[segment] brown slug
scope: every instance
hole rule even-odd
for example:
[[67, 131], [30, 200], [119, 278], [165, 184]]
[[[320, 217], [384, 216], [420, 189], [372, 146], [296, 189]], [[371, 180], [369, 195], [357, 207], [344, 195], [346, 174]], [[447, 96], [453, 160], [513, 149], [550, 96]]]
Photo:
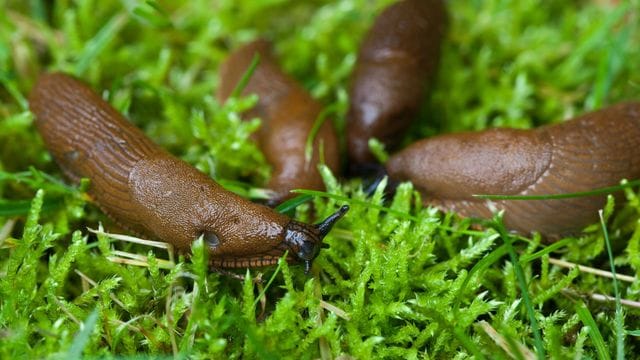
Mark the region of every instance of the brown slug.
[[193, 167], [160, 148], [82, 82], [63, 74], [47, 74], [40, 77], [29, 97], [29, 106], [36, 119], [36, 125], [47, 147], [62, 170], [70, 179], [77, 182], [82, 178], [90, 178], [89, 194], [101, 209], [121, 225], [135, 232], [153, 237], [172, 244], [181, 251], [188, 251], [193, 241], [202, 235], [209, 252], [210, 265], [215, 268], [256, 267], [275, 264], [286, 251], [290, 251], [289, 260], [303, 261], [307, 272], [322, 244], [322, 240], [334, 224], [349, 209], [346, 205], [318, 225], [311, 225], [295, 221], [264, 206], [250, 202], [228, 191]]
[[435, 77], [441, 45], [448, 22], [445, 6], [441, 0], [402, 0], [386, 8], [378, 17], [366, 36], [360, 48], [349, 95], [350, 107], [347, 117], [347, 141], [349, 157], [352, 169], [370, 164], [375, 160], [369, 150], [368, 142], [370, 138], [377, 138], [389, 148], [395, 147], [417, 114], [425, 95], [425, 90]]
[[425, 203], [457, 212], [462, 216], [488, 218], [496, 211], [504, 210], [504, 222], [507, 228], [526, 234], [535, 231], [549, 239], [577, 233], [587, 225], [598, 220], [598, 212], [605, 204], [606, 196], [594, 196], [553, 200], [490, 201], [473, 198], [472, 194], [538, 195], [580, 192], [619, 184], [621, 179], [640, 179], [640, 103], [621, 103], [565, 122], [529, 130], [493, 129], [480, 132], [449, 134], [421, 140], [392, 156], [385, 165], [390, 177], [399, 180], [410, 180], [426, 196]]
[[330, 120], [326, 120], [320, 128], [314, 140], [312, 157], [309, 162], [305, 157], [305, 145], [315, 122], [323, 107], [316, 101], [293, 79], [281, 71], [272, 58], [269, 43], [263, 40], [258, 40], [245, 45], [233, 52], [219, 68], [220, 82], [217, 94], [218, 99], [222, 102], [228, 98], [243, 75], [248, 69], [255, 55], [260, 55], [260, 61], [243, 91], [242, 94], [257, 94], [259, 98], [257, 105], [243, 116], [246, 118], [259, 117], [263, 122], [255, 137], [267, 160], [273, 167], [272, 175], [267, 185], [274, 193], [269, 202], [270, 205], [275, 205], [293, 196], [290, 190], [300, 188], [318, 190], [324, 190], [324, 185], [316, 166], [322, 160], [335, 173], [340, 166], [339, 147], [336, 133]]

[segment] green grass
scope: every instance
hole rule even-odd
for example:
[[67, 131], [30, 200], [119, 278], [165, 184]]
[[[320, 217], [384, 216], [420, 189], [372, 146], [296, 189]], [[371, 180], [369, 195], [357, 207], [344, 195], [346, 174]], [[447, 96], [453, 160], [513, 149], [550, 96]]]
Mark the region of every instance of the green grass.
[[[250, 138], [260, 120], [241, 122], [240, 113], [255, 104], [256, 97], [234, 98], [221, 105], [215, 99], [218, 66], [231, 49], [260, 35], [273, 40], [278, 61], [320, 101], [342, 135], [348, 103], [347, 90], [358, 44], [374, 17], [391, 0], [149, 1], [14, 1], [0, 0], [0, 161], [0, 359], [89, 357], [93, 358], [188, 358], [332, 359], [344, 354], [356, 358], [559, 358], [639, 358], [640, 310], [623, 300], [639, 300], [640, 281], [622, 282], [619, 275], [637, 276], [640, 266], [640, 198], [633, 178], [621, 188], [624, 196], [615, 207], [611, 197], [600, 222], [587, 228], [584, 235], [545, 245], [539, 238], [508, 235], [499, 218], [479, 222], [421, 207], [421, 197], [410, 184], [401, 184], [392, 200], [385, 198], [385, 180], [368, 196], [358, 179], [340, 179], [323, 167], [327, 192], [300, 191], [302, 195], [278, 208], [304, 221], [316, 221], [347, 202], [352, 209], [330, 234], [308, 277], [301, 267], [282, 262], [272, 268], [247, 271], [245, 281], [207, 271], [207, 254], [201, 242], [195, 242], [191, 258], [169, 256], [166, 249], [114, 239], [88, 231], [102, 222], [110, 232], [121, 232], [85, 196], [86, 185], [68, 186], [36, 132], [25, 99], [40, 72], [65, 71], [85, 80], [158, 143], [246, 198], [262, 198], [270, 169]], [[640, 83], [637, 61], [640, 57], [639, 1], [633, 0], [614, 8], [601, 1], [450, 1], [450, 29], [443, 54], [441, 72], [419, 121], [404, 142], [443, 132], [480, 129], [492, 126], [534, 127], [638, 96]], [[553, 258], [612, 272], [614, 279], [554, 265]], [[376, 155], [386, 156], [378, 145]]]

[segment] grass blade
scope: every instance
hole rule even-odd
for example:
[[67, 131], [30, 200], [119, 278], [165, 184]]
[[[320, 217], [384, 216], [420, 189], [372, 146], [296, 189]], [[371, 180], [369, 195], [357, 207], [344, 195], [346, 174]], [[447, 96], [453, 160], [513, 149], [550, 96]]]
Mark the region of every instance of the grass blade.
[[640, 179], [636, 180], [624, 181], [619, 185], [595, 189], [587, 191], [568, 193], [540, 195], [499, 195], [477, 194], [471, 195], [474, 197], [479, 199], [498, 200], [554, 200], [601, 195], [610, 194], [622, 190], [626, 188], [640, 185]]
[[541, 250], [532, 254], [527, 255], [520, 257], [520, 263], [523, 265], [559, 249], [569, 244], [575, 240], [571, 238], [567, 238], [562, 240], [545, 247]]
[[83, 324], [79, 333], [75, 337], [73, 341], [72, 345], [67, 354], [67, 359], [79, 359], [82, 357], [82, 353], [88, 342], [90, 337], [94, 330], [97, 322], [98, 316], [98, 312], [97, 308], [92, 311]]
[[459, 308], [459, 304], [465, 289], [470, 280], [475, 273], [486, 269], [496, 262], [501, 258], [508, 253], [508, 249], [505, 243], [499, 247], [492, 251], [489, 255], [485, 256], [472, 267], [465, 278], [460, 287], [454, 299], [455, 299], [453, 305], [452, 304], [453, 311], [458, 312]]
[[[0, 216], [16, 216], [28, 214], [31, 204], [31, 200], [6, 200], [0, 199]], [[63, 205], [63, 201], [59, 200], [45, 200], [42, 207], [41, 211], [44, 213], [59, 209]]]
[[2, 84], [10, 95], [11, 95], [18, 104], [23, 111], [28, 111], [28, 103], [24, 95], [19, 90], [16, 82], [14, 77], [10, 77], [6, 72], [2, 71], [0, 74], [0, 84]]
[[78, 59], [75, 71], [75, 75], [82, 75], [95, 60], [96, 57], [106, 48], [110, 41], [117, 37], [117, 36], [127, 23], [129, 18], [124, 14], [119, 14], [110, 19], [91, 40], [88, 41]]
[[603, 338], [589, 310], [583, 302], [579, 302], [576, 308], [576, 311], [578, 316], [584, 325], [589, 327], [589, 335], [594, 345], [601, 360], [610, 360], [609, 352], [606, 346]]
[[453, 327], [453, 334], [468, 351], [472, 353], [475, 358], [481, 360], [485, 358], [480, 349], [473, 341], [473, 340], [466, 335], [462, 329], [458, 327]]
[[624, 326], [624, 318], [622, 310], [618, 280], [616, 276], [615, 265], [608, 233], [604, 219], [602, 210], [599, 211], [600, 222], [602, 229], [609, 258], [613, 280], [615, 299], [615, 318], [616, 340], [616, 358], [620, 360], [624, 359], [624, 337], [625, 333]]
[[534, 338], [534, 345], [536, 349], [536, 356], [541, 360], [545, 358], [545, 352], [539, 326], [536, 319], [532, 301], [528, 289], [527, 283], [518, 256], [513, 247], [513, 239], [508, 233], [501, 219], [502, 215], [500, 214], [493, 218], [492, 223], [503, 239], [511, 259], [518, 282], [521, 289], [522, 295], [530, 321], [531, 328]]
[[279, 204], [275, 209], [277, 212], [286, 214], [292, 211], [300, 205], [311, 200], [313, 197], [310, 195], [300, 195]]
[[256, 69], [260, 62], [260, 56], [257, 52], [253, 57], [249, 66], [231, 93], [230, 98], [238, 97], [245, 88], [253, 75]]
[[[344, 202], [350, 205], [354, 204], [365, 207], [377, 209], [378, 210], [398, 217], [402, 219], [416, 222], [420, 221], [419, 217], [412, 215], [408, 213], [396, 210], [376, 204], [342, 195], [329, 193], [320, 191], [301, 189], [295, 189], [290, 192], [318, 197], [328, 198]], [[486, 233], [482, 231], [465, 230], [455, 229], [440, 224], [440, 228], [449, 231], [454, 231], [461, 234], [482, 236]]]
[[[321, 127], [327, 119], [329, 115], [336, 112], [339, 108], [339, 104], [337, 103], [324, 108], [321, 112], [316, 118], [306, 140], [305, 147], [305, 164], [310, 164], [313, 153], [313, 144], [319, 131]], [[319, 156], [323, 155], [322, 151]]]

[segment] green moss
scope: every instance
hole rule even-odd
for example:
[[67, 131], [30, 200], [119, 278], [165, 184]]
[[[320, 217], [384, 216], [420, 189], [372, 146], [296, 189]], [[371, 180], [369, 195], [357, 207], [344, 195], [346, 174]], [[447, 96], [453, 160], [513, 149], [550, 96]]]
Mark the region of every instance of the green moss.
[[[345, 354], [358, 358], [509, 358], [529, 352], [559, 358], [637, 357], [640, 309], [594, 300], [592, 293], [634, 300], [640, 293], [640, 281], [625, 282], [556, 266], [553, 257], [608, 271], [614, 263], [617, 274], [637, 275], [640, 264], [640, 200], [634, 188], [625, 188], [626, 202], [615, 210], [611, 200], [604, 214], [608, 237], [596, 223], [581, 237], [564, 239], [548, 247], [538, 238], [508, 237], [498, 217], [479, 231], [476, 223], [420, 206], [420, 196], [409, 183], [400, 185], [393, 199], [385, 199], [386, 180], [369, 196], [363, 192], [360, 180], [339, 181], [326, 167], [321, 170], [328, 192], [309, 192], [283, 208], [306, 222], [327, 216], [338, 204], [349, 203], [352, 209], [325, 240], [331, 247], [324, 249], [307, 277], [300, 268], [281, 262], [276, 268], [247, 271], [245, 281], [207, 271], [207, 254], [201, 242], [194, 243], [192, 258], [168, 258], [166, 250], [115, 240], [86, 231], [102, 221], [112, 225], [85, 197], [86, 185], [69, 187], [43, 146], [27, 107], [27, 94], [41, 71], [66, 71], [85, 80], [157, 142], [243, 196], [260, 199], [270, 169], [249, 136], [261, 123], [240, 121], [240, 113], [254, 104], [256, 97], [233, 98], [221, 105], [215, 98], [218, 66], [233, 47], [261, 35], [273, 41], [279, 62], [325, 105], [325, 111], [343, 134], [349, 79], [360, 40], [378, 12], [392, 0], [148, 1], [0, 1], [0, 166], [0, 358], [142, 357], [237, 358], [330, 358]], [[556, 121], [593, 109], [637, 96], [640, 80], [636, 59], [640, 58], [639, 3], [631, 0], [615, 8], [600, 1], [449, 1], [450, 25], [438, 79], [419, 121], [405, 142], [436, 133], [498, 126], [529, 127]], [[146, 267], [121, 264], [110, 260], [125, 253], [145, 263]], [[313, 200], [314, 213], [303, 201]], [[488, 331], [492, 327], [503, 342]], [[258, 275], [263, 283], [250, 281]]]

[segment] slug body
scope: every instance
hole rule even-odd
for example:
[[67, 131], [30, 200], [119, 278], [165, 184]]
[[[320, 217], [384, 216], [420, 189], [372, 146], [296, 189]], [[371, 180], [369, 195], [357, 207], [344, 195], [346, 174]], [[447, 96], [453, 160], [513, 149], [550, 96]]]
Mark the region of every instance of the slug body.
[[369, 139], [374, 137], [380, 140], [388, 147], [393, 148], [416, 116], [425, 95], [425, 89], [435, 76], [441, 45], [447, 25], [447, 14], [442, 0], [402, 0], [388, 7], [380, 14], [361, 45], [356, 66], [354, 71], [350, 93], [350, 107], [347, 119], [348, 152], [352, 167], [371, 163], [375, 160], [369, 150], [368, 143]]
[[472, 194], [529, 195], [541, 195], [580, 192], [619, 184], [621, 179], [640, 179], [640, 103], [622, 103], [558, 124], [546, 126], [531, 130], [494, 129], [481, 132], [453, 134], [434, 137], [417, 142], [390, 158], [385, 167], [392, 178], [412, 181], [426, 196], [425, 203], [457, 212], [463, 216], [489, 218], [494, 211], [505, 210], [504, 220], [506, 227], [525, 234], [536, 230], [549, 239], [578, 232], [598, 219], [598, 210], [605, 206], [605, 196], [594, 196], [553, 200], [490, 201], [473, 198]]
[[324, 185], [317, 168], [322, 159], [331, 170], [337, 172], [340, 163], [338, 151], [339, 147], [336, 133], [330, 120], [325, 120], [314, 139], [312, 156], [308, 162], [305, 158], [305, 146], [314, 124], [322, 110], [321, 105], [317, 102], [293, 79], [281, 71], [272, 59], [268, 42], [260, 40], [248, 44], [235, 51], [220, 67], [220, 84], [217, 96], [222, 103], [227, 99], [249, 67], [256, 53], [260, 56], [260, 62], [243, 90], [242, 94], [257, 94], [259, 98], [257, 105], [245, 115], [245, 118], [260, 117], [263, 122], [257, 133], [256, 139], [267, 160], [273, 167], [272, 176], [266, 187], [274, 191], [274, 195], [270, 200], [270, 204], [277, 204], [293, 196], [290, 190], [300, 188], [318, 190], [324, 189]]
[[228, 191], [196, 169], [160, 148], [83, 83], [63, 74], [50, 74], [41, 76], [31, 93], [29, 100], [30, 108], [36, 118], [36, 125], [47, 147], [65, 174], [76, 183], [82, 178], [90, 178], [89, 193], [101, 209], [120, 224], [130, 230], [166, 241], [182, 251], [188, 251], [193, 241], [201, 235], [209, 249], [211, 266], [224, 268], [265, 266], [275, 263], [288, 249], [292, 260], [303, 260], [308, 268], [317, 253], [323, 238], [336, 220], [346, 212], [344, 208], [321, 224], [311, 225], [297, 222], [264, 206], [252, 203]]

